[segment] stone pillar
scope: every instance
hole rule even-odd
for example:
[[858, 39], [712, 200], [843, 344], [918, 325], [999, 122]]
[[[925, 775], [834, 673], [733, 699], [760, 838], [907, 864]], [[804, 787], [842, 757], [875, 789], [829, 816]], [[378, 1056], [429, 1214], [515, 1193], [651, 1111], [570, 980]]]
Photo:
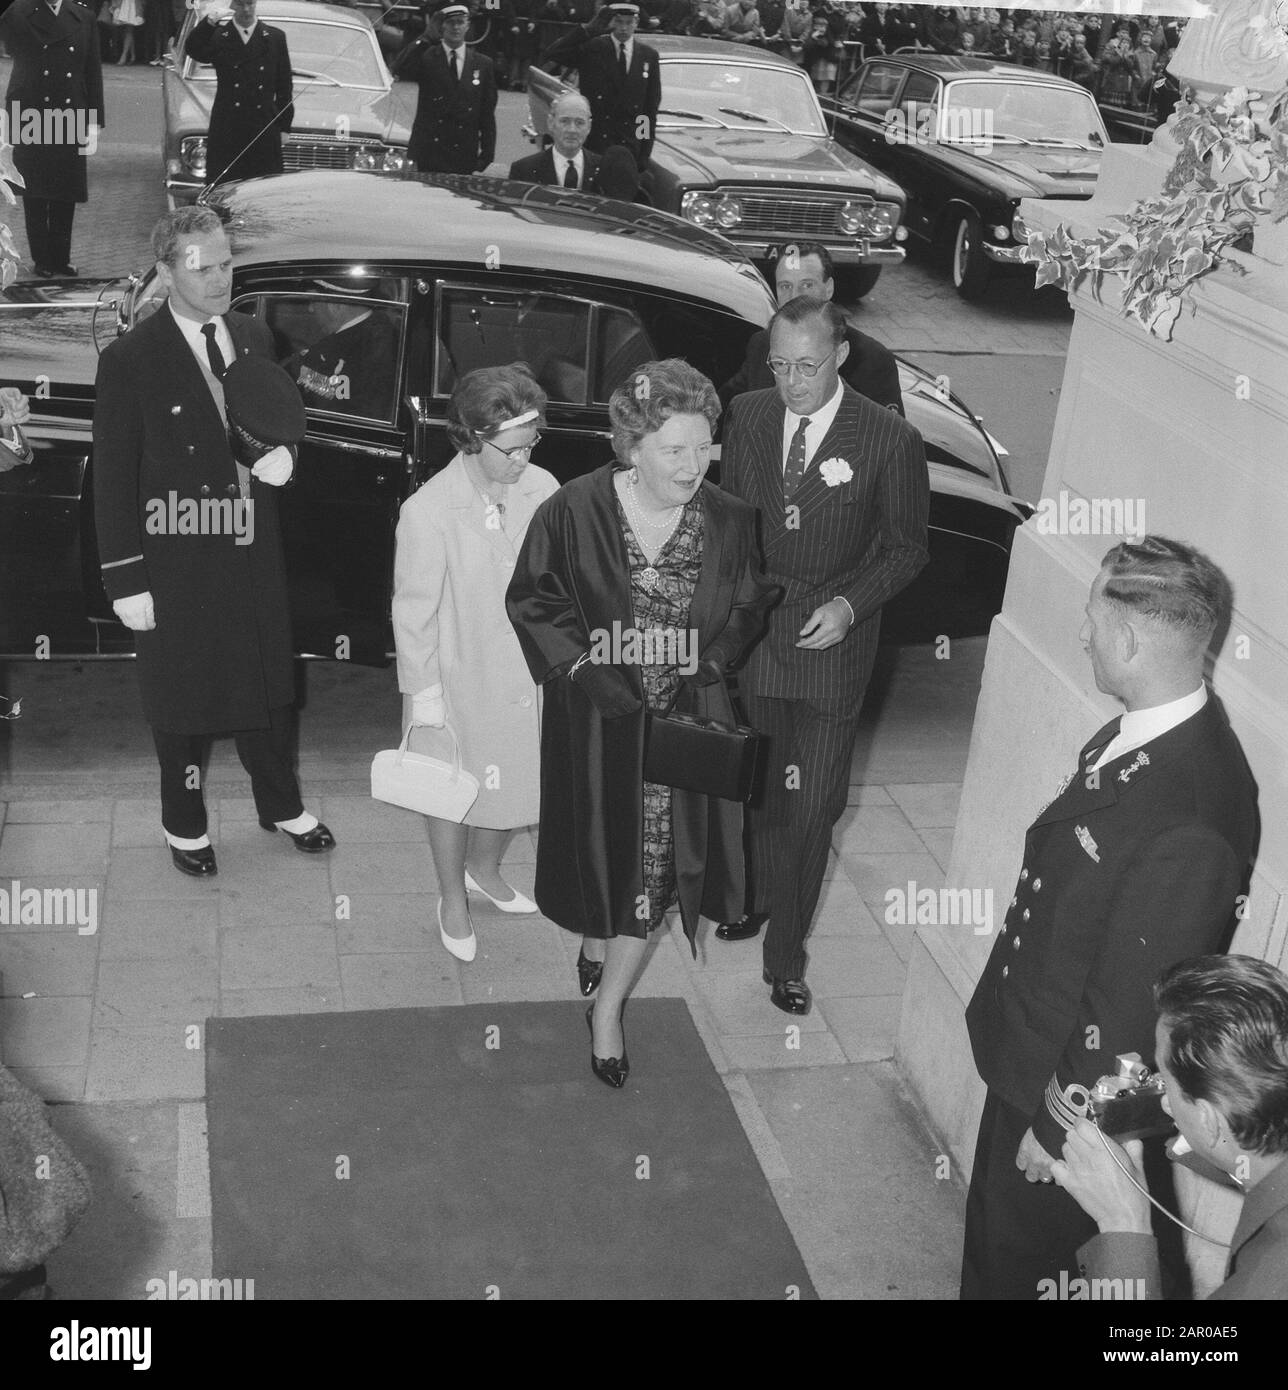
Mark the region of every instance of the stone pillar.
[[[1249, 908], [1232, 948], [1288, 967], [1288, 577], [1282, 549], [1288, 530], [1288, 280], [1281, 237], [1260, 225], [1253, 254], [1227, 253], [1244, 273], [1225, 265], [1195, 284], [1169, 343], [1119, 315], [1121, 281], [1107, 275], [1097, 296], [1085, 287], [1070, 297], [1076, 312], [1043, 498], [1118, 499], [1143, 506], [1143, 527], [1196, 544], [1225, 569], [1234, 584], [1236, 612], [1211, 674], [1259, 783], [1262, 833]], [[1121, 708], [1097, 691], [1078, 638], [1086, 597], [1103, 555], [1121, 536], [1044, 533], [1035, 517], [1016, 534], [1005, 604], [991, 632], [947, 883], [954, 888], [992, 888], [999, 909], [1012, 895], [1026, 827], [1073, 765], [1084, 739]], [[909, 965], [897, 1057], [947, 1150], [968, 1173], [983, 1091], [972, 1064], [962, 1013], [993, 942], [964, 928], [921, 928]], [[1211, 18], [1191, 21], [1171, 65], [1183, 82], [1211, 96], [1237, 85], [1271, 93], [1288, 84], [1288, 47], [1274, 26], [1277, 0], [1227, 0]], [[1116, 145], [1106, 151], [1095, 200], [1024, 203], [1028, 225], [1049, 233], [1060, 221], [1082, 236], [1160, 190], [1176, 148], [1162, 131], [1148, 147]], [[1239, 1203], [1218, 1188], [1183, 1172], [1183, 1199], [1197, 1227], [1227, 1240]], [[1205, 1292], [1222, 1278], [1224, 1252], [1191, 1242], [1196, 1284]]]

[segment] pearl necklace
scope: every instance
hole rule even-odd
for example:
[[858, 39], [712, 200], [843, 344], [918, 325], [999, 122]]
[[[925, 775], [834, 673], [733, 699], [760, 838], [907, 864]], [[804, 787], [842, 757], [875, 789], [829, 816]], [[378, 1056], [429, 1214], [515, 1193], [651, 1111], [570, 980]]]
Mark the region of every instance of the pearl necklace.
[[[638, 470], [633, 470], [627, 479], [622, 494], [627, 514], [641, 549], [647, 561], [650, 557], [645, 549], [646, 543], [653, 551], [653, 558], [660, 554], [679, 522], [684, 504], [679, 504], [669, 509], [669, 519], [659, 522], [651, 522], [645, 519], [639, 511], [634, 492], [638, 484]], [[640, 579], [646, 588], [651, 590], [659, 584], [661, 575], [652, 562], [641, 572]], [[641, 527], [664, 533], [657, 543], [645, 541]]]

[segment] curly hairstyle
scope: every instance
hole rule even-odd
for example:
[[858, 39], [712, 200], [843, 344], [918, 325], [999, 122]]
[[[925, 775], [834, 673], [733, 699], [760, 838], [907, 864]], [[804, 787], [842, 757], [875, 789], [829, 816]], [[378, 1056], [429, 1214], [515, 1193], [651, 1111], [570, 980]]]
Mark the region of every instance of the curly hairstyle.
[[447, 433], [455, 447], [464, 454], [481, 453], [483, 443], [504, 421], [513, 419], [535, 409], [539, 413], [533, 423], [543, 427], [547, 397], [526, 363], [520, 361], [504, 366], [478, 368], [467, 373], [458, 380], [449, 402], [447, 413]]
[[613, 448], [620, 466], [628, 466], [630, 452], [646, 437], [656, 432], [675, 414], [704, 415], [713, 430], [721, 412], [718, 394], [711, 381], [702, 373], [682, 359], [672, 358], [642, 364], [614, 391], [609, 403]]

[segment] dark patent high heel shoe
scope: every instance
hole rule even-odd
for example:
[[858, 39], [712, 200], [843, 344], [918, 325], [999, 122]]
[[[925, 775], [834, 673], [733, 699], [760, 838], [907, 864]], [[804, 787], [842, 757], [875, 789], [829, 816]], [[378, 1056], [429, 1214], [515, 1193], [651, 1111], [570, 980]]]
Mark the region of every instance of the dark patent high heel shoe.
[[578, 975], [580, 992], [583, 997], [589, 997], [598, 987], [601, 980], [604, 961], [595, 961], [585, 957], [584, 946], [579, 952], [576, 964]]
[[587, 1010], [586, 1018], [592, 1037], [591, 1067], [594, 1074], [598, 1079], [613, 1088], [622, 1088], [629, 1073], [629, 1063], [626, 1053], [623, 1032], [623, 1051], [620, 1059], [615, 1057], [604, 1059], [597, 1057], [594, 1052], [593, 1033], [593, 1021], [594, 1007], [593, 1003]]

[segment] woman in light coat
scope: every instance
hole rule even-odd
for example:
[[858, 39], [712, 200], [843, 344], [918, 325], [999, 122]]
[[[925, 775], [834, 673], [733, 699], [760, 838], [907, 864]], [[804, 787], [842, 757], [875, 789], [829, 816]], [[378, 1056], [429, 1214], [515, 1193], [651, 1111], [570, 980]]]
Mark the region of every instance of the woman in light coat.
[[503, 912], [533, 913], [536, 905], [501, 879], [500, 862], [513, 829], [536, 823], [539, 812], [539, 694], [506, 613], [505, 595], [528, 524], [538, 504], [559, 489], [554, 476], [528, 461], [539, 438], [547, 397], [524, 364], [475, 370], [461, 377], [448, 407], [448, 433], [458, 450], [453, 460], [405, 502], [398, 521], [393, 616], [400, 690], [404, 693], [404, 724], [450, 729], [459, 742], [462, 765], [479, 780], [479, 796], [461, 824], [429, 816], [430, 842], [441, 895], [436, 913], [444, 947], [460, 960], [473, 960], [477, 948], [466, 892], [478, 891]]

